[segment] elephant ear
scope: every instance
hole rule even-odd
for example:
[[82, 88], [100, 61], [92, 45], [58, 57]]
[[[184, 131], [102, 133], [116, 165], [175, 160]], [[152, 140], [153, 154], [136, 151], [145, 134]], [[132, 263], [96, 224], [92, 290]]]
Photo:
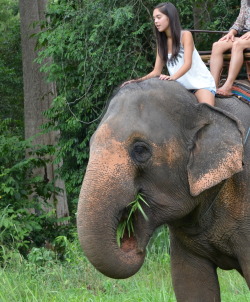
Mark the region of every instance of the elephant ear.
[[212, 107], [205, 104], [198, 104], [197, 107], [198, 110], [197, 119], [193, 121], [189, 134], [190, 140], [189, 144], [190, 148], [190, 157], [187, 167], [189, 186], [190, 184], [190, 192], [192, 196], [196, 196], [205, 190], [210, 188], [218, 184], [222, 181], [230, 177], [243, 169], [243, 128], [237, 119], [228, 113], [218, 108]]

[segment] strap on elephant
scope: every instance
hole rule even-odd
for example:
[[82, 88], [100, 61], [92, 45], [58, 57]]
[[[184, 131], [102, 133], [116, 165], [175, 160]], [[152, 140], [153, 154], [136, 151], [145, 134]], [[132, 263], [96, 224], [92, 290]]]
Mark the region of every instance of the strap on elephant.
[[249, 127], [244, 141], [244, 144], [245, 146], [248, 139], [250, 132], [250, 127]]

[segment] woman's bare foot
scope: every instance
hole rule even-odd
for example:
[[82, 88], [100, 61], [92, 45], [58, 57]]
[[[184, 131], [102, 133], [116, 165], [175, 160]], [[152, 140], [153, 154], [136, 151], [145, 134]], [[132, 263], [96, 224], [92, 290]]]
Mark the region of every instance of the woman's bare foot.
[[227, 97], [228, 95], [228, 97], [233, 95], [232, 90], [229, 88], [225, 87], [225, 85], [222, 86], [216, 90], [216, 93], [223, 96]]

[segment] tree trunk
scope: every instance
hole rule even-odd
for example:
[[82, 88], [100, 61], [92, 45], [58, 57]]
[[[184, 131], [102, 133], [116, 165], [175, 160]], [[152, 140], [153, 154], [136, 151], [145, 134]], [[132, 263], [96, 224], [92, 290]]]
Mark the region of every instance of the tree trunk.
[[[198, 1], [198, 2], [195, 1], [193, 5], [193, 13], [194, 29], [207, 29], [203, 27], [209, 22], [210, 18], [211, 0], [207, 0], [202, 2]], [[195, 34], [195, 43], [198, 44], [202, 43], [202, 38], [203, 40], [204, 36], [197, 34]]]
[[[47, 121], [43, 113], [46, 110], [50, 107], [51, 102], [56, 95], [56, 89], [55, 84], [46, 82], [45, 75], [39, 71], [40, 65], [34, 62], [37, 56], [36, 45], [36, 38], [32, 35], [40, 31], [40, 28], [38, 22], [44, 19], [47, 0], [20, 0], [19, 3], [21, 23], [21, 36], [22, 52], [23, 72], [24, 94], [24, 111], [25, 133], [25, 139], [32, 137], [41, 131], [41, 126]], [[57, 201], [56, 207], [57, 217], [65, 217], [69, 215], [67, 200], [65, 189], [65, 185], [63, 181], [57, 178], [55, 185], [62, 190], [60, 194], [54, 197], [51, 202]], [[33, 139], [34, 144], [51, 145], [55, 145], [59, 134], [60, 133], [51, 132], [37, 136]], [[43, 177], [45, 176], [50, 181], [55, 179], [55, 171], [57, 167], [52, 163], [47, 165], [46, 169], [37, 169], [34, 173]]]

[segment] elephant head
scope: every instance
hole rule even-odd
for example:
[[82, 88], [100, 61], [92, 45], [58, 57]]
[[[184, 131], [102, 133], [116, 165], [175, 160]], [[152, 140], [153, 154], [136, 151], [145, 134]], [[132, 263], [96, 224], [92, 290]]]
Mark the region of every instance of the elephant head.
[[[144, 261], [146, 246], [154, 230], [159, 226], [166, 223], [174, 223], [183, 219], [195, 209], [202, 200], [201, 196], [206, 191], [213, 189], [225, 179], [242, 170], [242, 155], [243, 151], [241, 126], [239, 122], [228, 113], [205, 104], [198, 104], [194, 96], [176, 82], [153, 79], [142, 82], [130, 84], [121, 89], [112, 99], [107, 111], [98, 128], [91, 139], [90, 148], [90, 156], [79, 199], [77, 222], [79, 237], [83, 249], [90, 262], [100, 271], [107, 276], [115, 278], [126, 278], [137, 272]], [[139, 211], [133, 218], [134, 232], [130, 237], [125, 235], [119, 247], [116, 240], [116, 233], [119, 222], [123, 219], [127, 212], [127, 207], [139, 191], [143, 195], [149, 206], [142, 204], [143, 209], [147, 216], [147, 221]]]

